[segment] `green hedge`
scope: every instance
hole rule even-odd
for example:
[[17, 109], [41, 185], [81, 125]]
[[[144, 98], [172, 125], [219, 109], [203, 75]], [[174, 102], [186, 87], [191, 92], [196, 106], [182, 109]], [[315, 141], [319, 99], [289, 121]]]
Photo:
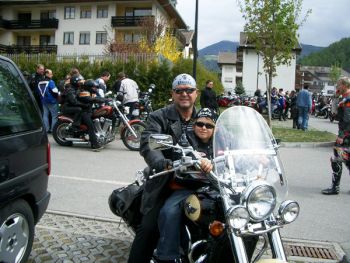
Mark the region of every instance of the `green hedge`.
[[[56, 83], [63, 79], [73, 66], [78, 67], [85, 79], [97, 79], [102, 71], [107, 71], [111, 73], [111, 79], [107, 84], [110, 88], [116, 80], [118, 72], [124, 71], [127, 75], [138, 83], [141, 91], [146, 91], [150, 83], [154, 83], [156, 87], [153, 103], [156, 109], [166, 105], [171, 97], [170, 92], [172, 82], [175, 76], [181, 73], [185, 73], [192, 74], [192, 60], [188, 59], [183, 59], [173, 64], [165, 60], [161, 61], [153, 61], [140, 63], [130, 59], [128, 63], [120, 62], [115, 62], [108, 59], [100, 61], [95, 60], [92, 64], [87, 57], [80, 57], [79, 60], [69, 59], [64, 59], [58, 60], [54, 57], [50, 56], [41, 55], [39, 60], [34, 58], [30, 58], [24, 54], [19, 56], [12, 58], [21, 70], [31, 73], [35, 72], [36, 63], [42, 63], [46, 68], [50, 68], [54, 74], [53, 78]], [[206, 80], [213, 80], [215, 84], [214, 89], [218, 95], [223, 92], [223, 87], [216, 73], [206, 70], [200, 62], [197, 65], [197, 85], [199, 89], [204, 89]]]

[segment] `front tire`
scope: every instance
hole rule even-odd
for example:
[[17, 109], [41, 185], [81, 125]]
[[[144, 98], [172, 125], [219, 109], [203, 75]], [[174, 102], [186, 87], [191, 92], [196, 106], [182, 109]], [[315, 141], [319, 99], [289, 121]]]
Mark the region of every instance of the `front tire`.
[[23, 200], [18, 200], [12, 203], [11, 203], [0, 209], [0, 262], [22, 263], [26, 262], [30, 254], [32, 247], [34, 236], [34, 222], [33, 213], [28, 203]]
[[141, 134], [145, 128], [146, 126], [143, 122], [139, 121], [141, 122], [135, 122], [130, 124], [130, 125], [134, 130], [137, 136], [137, 138], [135, 138], [128, 128], [129, 127], [124, 127], [124, 128], [121, 133], [121, 138], [124, 144], [129, 150], [134, 151], [139, 151], [140, 147], [140, 144]]
[[68, 125], [70, 124], [69, 122], [65, 122], [58, 120], [55, 125], [53, 129], [53, 137], [54, 139], [59, 145], [64, 146], [72, 146], [73, 143], [71, 141], [67, 141], [66, 138], [71, 137], [73, 136], [71, 135], [67, 129]]

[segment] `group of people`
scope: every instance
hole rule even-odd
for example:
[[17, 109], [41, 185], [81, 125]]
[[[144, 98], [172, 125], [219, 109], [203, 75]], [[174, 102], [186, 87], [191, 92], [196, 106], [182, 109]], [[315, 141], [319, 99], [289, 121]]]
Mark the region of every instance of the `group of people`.
[[[27, 80], [42, 113], [45, 127], [47, 133], [51, 133], [57, 121], [59, 112], [73, 116], [73, 122], [71, 126], [72, 132], [78, 132], [81, 122], [87, 125], [92, 149], [98, 150], [102, 147], [98, 143], [91, 118], [92, 112], [92, 104], [104, 102], [104, 98], [107, 91], [107, 83], [112, 75], [107, 71], [102, 72], [97, 80], [85, 80], [78, 68], [73, 67], [63, 80], [56, 85], [52, 78], [53, 74], [52, 70], [44, 67], [41, 63], [36, 66], [36, 71], [32, 76], [27, 76]], [[130, 113], [127, 117], [132, 118], [132, 112], [138, 100], [139, 92], [139, 88], [137, 84], [134, 80], [128, 78], [124, 72], [119, 72], [117, 80], [113, 86], [113, 91], [120, 94], [124, 105], [130, 107]]]

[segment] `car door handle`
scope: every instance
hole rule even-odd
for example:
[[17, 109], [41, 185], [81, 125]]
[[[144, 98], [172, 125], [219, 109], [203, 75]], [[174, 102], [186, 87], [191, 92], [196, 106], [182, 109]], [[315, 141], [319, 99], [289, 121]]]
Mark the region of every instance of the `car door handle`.
[[8, 160], [1, 160], [0, 163], [0, 182], [4, 182], [4, 181], [8, 180], [9, 176], [9, 167]]

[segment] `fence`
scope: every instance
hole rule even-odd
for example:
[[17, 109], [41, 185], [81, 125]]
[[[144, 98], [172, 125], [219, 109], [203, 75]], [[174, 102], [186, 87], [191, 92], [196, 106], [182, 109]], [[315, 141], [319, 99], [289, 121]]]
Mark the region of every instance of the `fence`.
[[41, 53], [37, 54], [20, 54], [0, 54], [9, 58], [15, 62], [19, 60], [25, 60], [37, 63], [41, 63], [43, 59], [47, 60], [60, 61], [72, 61], [77, 62], [88, 61], [92, 63], [96, 61], [104, 61], [108, 60], [114, 62], [118, 62], [127, 63], [131, 61], [135, 61], [137, 63], [145, 63], [156, 60], [160, 61], [164, 58], [155, 54], [139, 53], [128, 53], [106, 54], [82, 54], [84, 55], [70, 54], [61, 55], [53, 54], [45, 54]]

